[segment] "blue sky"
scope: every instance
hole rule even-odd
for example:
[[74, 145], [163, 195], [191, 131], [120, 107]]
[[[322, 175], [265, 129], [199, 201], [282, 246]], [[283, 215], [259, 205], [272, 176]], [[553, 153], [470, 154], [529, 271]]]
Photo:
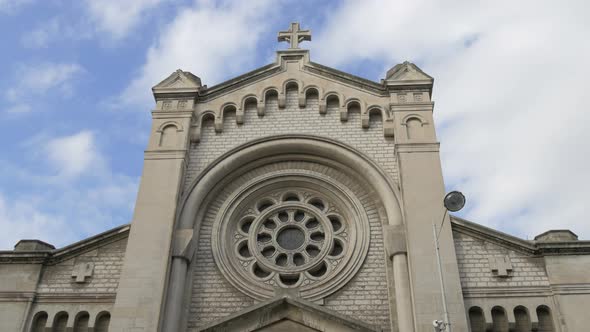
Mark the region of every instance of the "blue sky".
[[311, 60], [378, 81], [390, 67], [405, 60], [413, 61], [435, 78], [435, 112], [446, 184], [449, 189], [461, 189], [469, 199], [463, 217], [528, 239], [549, 228], [570, 228], [583, 238], [590, 238], [587, 203], [590, 198], [590, 130], [585, 88], [590, 70], [590, 25], [584, 15], [590, 10], [584, 1], [553, 2], [549, 1], [405, 1], [383, 0], [349, 1], [197, 1], [139, 0], [68, 1], [0, 0], [0, 39], [4, 44], [0, 56], [0, 145], [0, 248], [10, 249], [20, 238], [37, 238], [61, 246], [130, 221], [141, 170], [153, 103], [150, 88], [178, 68], [193, 72], [210, 86], [273, 61], [275, 50], [287, 47], [276, 42], [276, 32], [297, 21], [313, 31], [313, 41], [302, 45], [311, 50]]

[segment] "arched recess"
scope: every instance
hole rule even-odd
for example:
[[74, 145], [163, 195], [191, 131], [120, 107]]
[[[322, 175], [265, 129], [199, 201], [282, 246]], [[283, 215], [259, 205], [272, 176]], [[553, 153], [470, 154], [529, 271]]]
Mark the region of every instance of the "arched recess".
[[322, 113], [322, 107], [324, 107], [323, 113], [327, 113], [329, 111], [327, 110], [332, 110], [340, 112], [341, 108], [341, 104], [340, 104], [343, 99], [338, 93], [334, 92], [328, 92], [324, 97], [320, 103], [320, 113]]
[[363, 109], [363, 104], [361, 100], [357, 98], [350, 98], [345, 101], [344, 106], [341, 110], [340, 116], [340, 120], [343, 121], [348, 121], [349, 113], [354, 112], [359, 113], [359, 115], [362, 115], [364, 110]]
[[371, 116], [377, 117], [379, 118], [381, 122], [383, 122], [387, 119], [387, 115], [383, 109], [383, 108], [377, 105], [373, 105], [369, 107], [368, 107], [366, 112], [362, 115], [361, 120], [362, 118], [362, 127], [366, 129], [370, 127], [370, 120]]
[[538, 320], [538, 332], [551, 332], [555, 331], [554, 326], [552, 315], [550, 310], [547, 306], [543, 305], [536, 307], [536, 309]]
[[256, 111], [257, 113], [258, 104], [258, 100], [256, 96], [252, 94], [248, 95], [246, 95], [242, 100], [241, 104], [241, 108], [238, 111], [236, 116], [236, 120], [238, 124], [242, 124], [243, 123], [245, 114], [252, 111]]
[[62, 312], [59, 312], [55, 315], [52, 327], [52, 332], [66, 332], [68, 319], [69, 317], [68, 313], [64, 311], [60, 311]]
[[73, 332], [88, 332], [89, 330], [89, 321], [90, 317], [88, 312], [84, 311], [82, 311], [77, 314], [74, 321]]
[[491, 312], [492, 316], [492, 332], [509, 332], [509, 327], [508, 320], [505, 309], [504, 308], [499, 306], [494, 306], [496, 307], [493, 307]]
[[320, 88], [316, 86], [309, 86], [304, 89], [303, 94], [303, 98], [300, 102], [299, 106], [303, 108], [305, 107], [309, 107], [313, 110], [317, 110], [316, 109], [322, 113], [319, 108]]
[[175, 147], [178, 145], [178, 141], [180, 136], [179, 133], [183, 130], [181, 125], [179, 123], [172, 121], [168, 121], [161, 125], [157, 131], [159, 134], [158, 147]]
[[410, 114], [403, 118], [401, 124], [403, 126], [406, 128], [407, 139], [417, 139], [424, 138], [425, 134], [423, 126], [429, 123], [421, 116], [416, 114]]
[[105, 311], [103, 311], [98, 314], [95, 321], [94, 328], [93, 332], [108, 332], [111, 316], [109, 312]]
[[[218, 184], [229, 174], [243, 173], [270, 161], [289, 160], [311, 158], [316, 162], [338, 167], [346, 166], [342, 170], [353, 171], [365, 183], [372, 188], [384, 206], [386, 218], [390, 226], [402, 226], [403, 222], [399, 199], [400, 193], [392, 178], [385, 173], [379, 166], [363, 154], [344, 144], [327, 138], [302, 135], [282, 135], [255, 140], [227, 152], [205, 169], [193, 182], [180, 203], [176, 226], [179, 239], [187, 232], [192, 235], [194, 230], [199, 228], [206, 209], [203, 204], [219, 190]], [[178, 330], [182, 320], [184, 296], [189, 296], [185, 288], [189, 263], [192, 258], [192, 250], [183, 248], [178, 252], [174, 253], [164, 316], [164, 329], [172, 331]], [[413, 313], [409, 282], [407, 257], [404, 251], [393, 255], [393, 269], [399, 330], [413, 330]]]
[[206, 124], [210, 123], [213, 126], [215, 122], [215, 112], [209, 110], [202, 113], [195, 121], [191, 127], [192, 130], [191, 135], [191, 141], [196, 143], [200, 142], [203, 131], [205, 130]]
[[223, 104], [220, 108], [219, 114], [220, 115], [215, 118], [215, 128], [216, 132], [222, 132], [224, 119], [226, 117], [226, 113], [231, 113], [231, 112], [235, 113], [236, 117], [236, 122], [240, 125], [243, 121], [243, 115], [242, 113], [241, 120], [238, 119], [238, 107], [235, 103], [231, 102], [228, 102]]
[[305, 102], [304, 98], [300, 92], [300, 88], [302, 85], [300, 82], [294, 79], [291, 79], [284, 82], [282, 92], [279, 96], [278, 100], [278, 104], [279, 108], [285, 108], [287, 105], [287, 99], [289, 95], [294, 95], [297, 100], [297, 103], [299, 107], [305, 106]]
[[264, 116], [265, 112], [271, 107], [278, 105], [279, 91], [276, 87], [268, 87], [263, 90], [261, 99], [258, 106], [258, 116]]
[[486, 326], [485, 317], [483, 311], [480, 307], [474, 306], [469, 309], [469, 314], [468, 312], [471, 331], [472, 332], [486, 332]]
[[33, 318], [31, 328], [31, 332], [45, 332], [48, 318], [48, 316], [47, 312], [43, 311], [36, 313]]
[[515, 332], [530, 332], [532, 328], [532, 326], [529, 314], [527, 308], [523, 306], [518, 306], [514, 308], [515, 326]]

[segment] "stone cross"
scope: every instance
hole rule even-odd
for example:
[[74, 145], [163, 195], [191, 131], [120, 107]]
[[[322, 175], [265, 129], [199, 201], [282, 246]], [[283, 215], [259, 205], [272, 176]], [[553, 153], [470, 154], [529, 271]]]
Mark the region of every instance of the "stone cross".
[[492, 272], [496, 271], [498, 277], [508, 277], [509, 273], [508, 272], [513, 270], [510, 259], [508, 256], [504, 256], [500, 257], [488, 257], [490, 269], [492, 270]]
[[87, 277], [91, 277], [93, 273], [94, 265], [93, 263], [78, 263], [74, 268], [71, 276], [76, 278], [75, 282], [78, 283], [85, 283]]
[[311, 41], [311, 30], [300, 30], [300, 26], [299, 23], [291, 23], [291, 27], [286, 31], [280, 31], [278, 35], [278, 42], [285, 41], [290, 42], [290, 46], [289, 49], [299, 49], [299, 43], [303, 41]]

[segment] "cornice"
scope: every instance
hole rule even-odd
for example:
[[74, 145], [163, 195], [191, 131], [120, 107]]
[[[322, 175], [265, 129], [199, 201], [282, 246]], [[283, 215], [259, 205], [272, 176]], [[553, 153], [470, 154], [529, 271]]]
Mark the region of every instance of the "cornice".
[[430, 143], [396, 143], [395, 148], [398, 153], [405, 153], [426, 152], [439, 152], [440, 148], [440, 143], [434, 143], [428, 142]]
[[503, 298], [516, 297], [520, 298], [527, 297], [544, 297], [553, 295], [552, 290], [550, 286], [533, 286], [529, 287], [519, 286], [517, 287], [465, 287], [462, 289], [463, 293], [463, 297], [468, 299], [473, 298]]
[[125, 238], [128, 236], [130, 225], [126, 224], [72, 244], [58, 249], [46, 251], [0, 251], [0, 263], [9, 264], [43, 264], [52, 265], [81, 254], [98, 248]]
[[526, 253], [530, 255], [550, 256], [559, 255], [590, 255], [590, 241], [580, 241], [548, 242], [528, 241], [466, 220], [455, 216], [451, 216], [451, 223], [453, 231], [469, 235], [473, 237], [492, 242], [507, 248]]

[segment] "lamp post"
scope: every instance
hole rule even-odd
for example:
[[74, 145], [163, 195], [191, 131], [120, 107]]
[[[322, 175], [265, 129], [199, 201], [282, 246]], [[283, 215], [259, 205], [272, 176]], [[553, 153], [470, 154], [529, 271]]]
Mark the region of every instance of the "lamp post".
[[465, 197], [460, 191], [452, 191], [445, 196], [443, 202], [445, 209], [440, 227], [437, 233], [436, 224], [433, 221], [433, 233], [435, 241], [437, 261], [438, 265], [440, 286], [441, 288], [442, 299], [444, 315], [444, 321], [437, 320], [433, 321], [433, 324], [435, 332], [447, 331], [451, 332], [451, 324], [448, 313], [446, 302], [446, 296], [440, 252], [439, 243], [439, 236], [443, 226], [448, 211], [455, 212], [461, 210], [465, 204]]

